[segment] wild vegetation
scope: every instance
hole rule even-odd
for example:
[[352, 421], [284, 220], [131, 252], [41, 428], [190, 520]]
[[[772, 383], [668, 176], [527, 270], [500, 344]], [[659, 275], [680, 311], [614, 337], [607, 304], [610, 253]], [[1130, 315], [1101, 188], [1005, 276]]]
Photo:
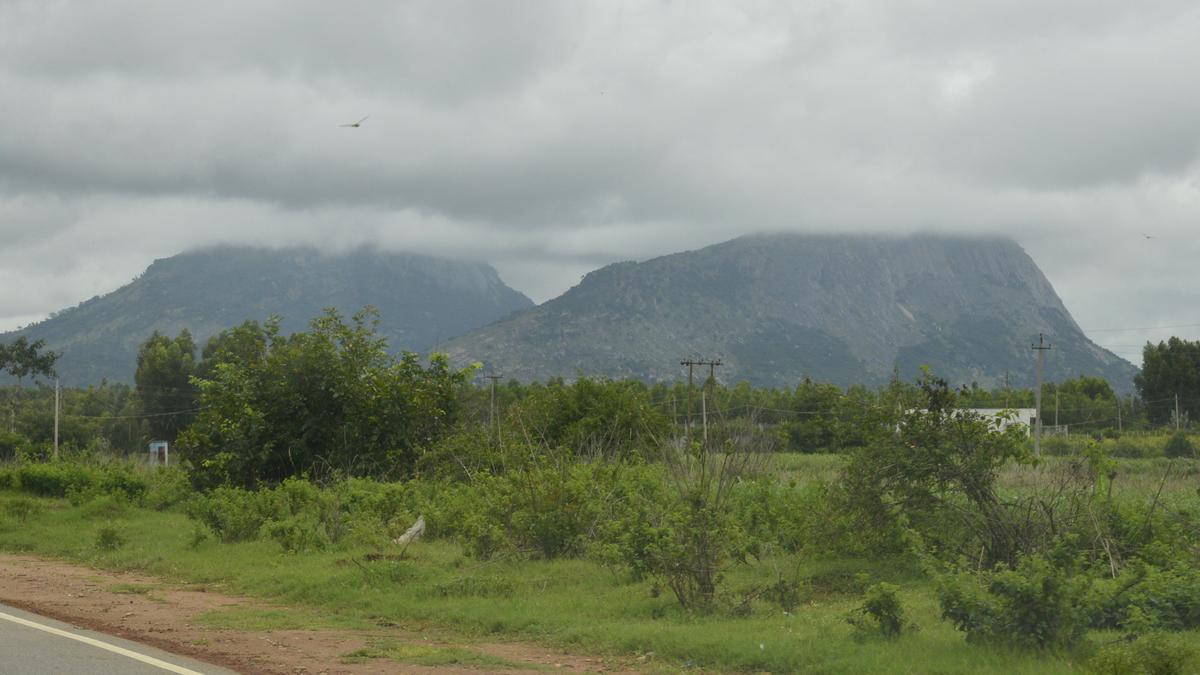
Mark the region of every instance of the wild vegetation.
[[[176, 338], [151, 338], [138, 369], [157, 373], [143, 390], [107, 386], [67, 393], [64, 419], [79, 425], [63, 438], [61, 461], [47, 461], [40, 392], [15, 390], [24, 404], [10, 420], [8, 462], [0, 466], [0, 547], [145, 570], [177, 580], [213, 582], [366, 621], [433, 623], [470, 634], [493, 634], [642, 656], [649, 663], [733, 670], [887, 672], [911, 667], [948, 672], [1194, 672], [1200, 659], [1200, 463], [1185, 425], [1157, 432], [1135, 411], [1099, 433], [1048, 439], [1038, 457], [1021, 427], [1002, 430], [1004, 415], [982, 416], [969, 409], [1025, 393], [955, 390], [930, 372], [915, 382], [845, 390], [804, 380], [791, 392], [701, 384], [694, 387], [589, 379], [480, 387], [442, 361], [390, 356], [374, 334], [369, 311], [347, 321], [330, 312], [301, 333], [282, 337], [274, 324], [246, 324], [214, 338], [196, 362]], [[195, 388], [177, 444], [182, 465], [154, 469], [123, 458], [119, 443], [171, 428], [148, 422], [145, 398]], [[1080, 378], [1056, 385], [1061, 394], [1103, 405], [1119, 403], [1106, 383]], [[427, 526], [422, 541], [395, 543], [419, 516]]]

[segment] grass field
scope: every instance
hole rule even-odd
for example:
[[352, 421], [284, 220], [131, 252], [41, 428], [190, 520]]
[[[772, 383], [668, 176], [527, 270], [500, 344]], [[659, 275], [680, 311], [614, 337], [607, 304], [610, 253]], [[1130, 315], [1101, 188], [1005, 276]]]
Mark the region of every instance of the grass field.
[[[267, 612], [226, 611], [206, 615], [202, 621], [241, 630], [375, 625], [383, 621], [414, 627], [430, 627], [470, 638], [527, 640], [601, 654], [653, 654], [649, 661], [666, 671], [695, 667], [702, 670], [834, 673], [1079, 673], [1094, 646], [1115, 636], [1093, 632], [1083, 647], [1070, 654], [1025, 653], [968, 644], [940, 615], [934, 587], [911, 563], [822, 560], [776, 555], [731, 568], [724, 588], [734, 596], [787, 574], [802, 578], [800, 602], [791, 613], [763, 600], [753, 600], [739, 610], [696, 615], [682, 611], [670, 593], [589, 560], [473, 560], [451, 541], [422, 541], [410, 547], [405, 558], [352, 548], [288, 555], [270, 540], [227, 544], [199, 534], [193, 522], [179, 512], [142, 509], [111, 502], [74, 506], [64, 499], [36, 499], [38, 508], [0, 507], [0, 549], [80, 561], [103, 568], [140, 570], [174, 583], [200, 583], [275, 601], [296, 609]], [[1192, 460], [1121, 460], [1115, 485], [1129, 498], [1151, 499], [1162, 485], [1162, 500], [1196, 501], [1200, 469]], [[860, 574], [899, 585], [906, 612], [918, 629], [893, 640], [858, 634], [845, 618], [862, 600]], [[772, 470], [797, 483], [832, 478], [841, 462], [837, 456], [779, 456]], [[1009, 469], [1003, 479], [1012, 490], [1042, 479], [1044, 467]], [[400, 658], [403, 646], [381, 643], [346, 658]], [[404, 653], [403, 658], [438, 662], [456, 655]], [[4, 505], [31, 498], [6, 491], [0, 497]], [[125, 589], [128, 593], [153, 593], [152, 586]], [[123, 543], [110, 551], [112, 529]], [[475, 663], [482, 672], [495, 664]]]

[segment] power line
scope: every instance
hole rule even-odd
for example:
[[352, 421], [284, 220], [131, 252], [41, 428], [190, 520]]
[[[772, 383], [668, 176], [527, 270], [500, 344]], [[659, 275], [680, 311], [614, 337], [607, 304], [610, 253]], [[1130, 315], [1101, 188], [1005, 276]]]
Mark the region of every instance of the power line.
[[130, 415], [88, 415], [64, 413], [62, 416], [76, 419], [100, 419], [104, 420], [117, 419], [138, 419], [195, 413], [204, 410], [204, 408], [194, 408], [192, 409], [154, 413], [146, 413]]

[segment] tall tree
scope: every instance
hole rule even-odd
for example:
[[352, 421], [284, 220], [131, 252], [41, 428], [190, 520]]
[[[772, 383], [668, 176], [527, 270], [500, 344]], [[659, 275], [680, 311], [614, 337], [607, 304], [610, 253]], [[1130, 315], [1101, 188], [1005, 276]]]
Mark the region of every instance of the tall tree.
[[[48, 350], [44, 350], [44, 340], [29, 341], [22, 335], [8, 345], [0, 345], [0, 371], [8, 373], [17, 378], [19, 388], [23, 383], [24, 378], [41, 376], [50, 377], [56, 375], [54, 365], [61, 354]], [[14, 431], [17, 412], [17, 395], [10, 397], [10, 431]]]
[[139, 348], [135, 380], [138, 395], [147, 418], [151, 435], [157, 440], [174, 441], [180, 432], [195, 416], [197, 390], [190, 380], [196, 369], [195, 355], [196, 345], [189, 331], [185, 328], [176, 338], [170, 338], [155, 331]]
[[1152, 423], [1165, 424], [1172, 422], [1175, 408], [1175, 397], [1178, 396], [1179, 410], [1192, 420], [1200, 411], [1200, 341], [1194, 342], [1172, 337], [1168, 341], [1155, 344], [1147, 343], [1143, 349], [1143, 364], [1141, 372], [1135, 376], [1135, 385], [1147, 408], [1149, 418]]
[[44, 340], [37, 340], [31, 343], [22, 335], [9, 345], [0, 345], [0, 369], [16, 377], [20, 385], [24, 378], [31, 376], [35, 377], [40, 376], [51, 377], [55, 375], [54, 365], [61, 354], [47, 350], [43, 351], [44, 345]]
[[413, 352], [395, 359], [387, 354], [385, 340], [375, 335], [376, 313], [370, 309], [359, 312], [348, 324], [332, 309], [312, 322], [310, 330], [285, 337], [278, 334], [278, 323], [245, 324], [209, 353], [213, 360], [205, 378], [196, 378], [201, 392], [201, 409], [195, 422], [180, 436], [180, 450], [192, 461], [194, 482], [203, 486], [223, 484], [248, 486], [278, 482], [290, 476], [305, 474], [318, 479], [336, 475], [404, 475], [412, 470], [419, 450], [441, 437], [456, 419], [456, 395], [467, 373], [452, 371], [446, 358], [436, 354], [425, 368]]

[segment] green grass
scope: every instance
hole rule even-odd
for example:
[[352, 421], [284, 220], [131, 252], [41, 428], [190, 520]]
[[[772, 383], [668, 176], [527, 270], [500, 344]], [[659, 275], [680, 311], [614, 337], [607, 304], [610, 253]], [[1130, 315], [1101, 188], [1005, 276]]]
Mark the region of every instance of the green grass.
[[344, 656], [345, 661], [353, 663], [361, 662], [371, 659], [384, 659], [409, 664], [425, 666], [441, 666], [452, 665], [479, 668], [503, 668], [511, 670], [539, 670], [543, 669], [527, 664], [522, 664], [501, 658], [458, 647], [448, 646], [434, 646], [406, 643], [388, 639], [370, 640], [366, 647], [349, 653]]
[[[108, 569], [143, 571], [169, 581], [266, 599], [279, 606], [268, 610], [230, 607], [200, 617], [203, 624], [241, 630], [359, 628], [393, 625], [428, 631], [456, 644], [471, 639], [530, 641], [593, 654], [654, 654], [654, 662], [671, 670], [691, 665], [712, 670], [832, 673], [1079, 673], [1090, 646], [1074, 654], [1031, 654], [966, 644], [963, 635], [942, 619], [932, 584], [911, 567], [888, 561], [816, 560], [779, 556], [732, 567], [726, 575], [724, 607], [737, 606], [744, 593], [783, 577], [802, 580], [800, 604], [789, 612], [760, 598], [752, 601], [745, 617], [726, 610], [702, 616], [682, 611], [669, 592], [587, 560], [479, 561], [466, 557], [458, 544], [424, 540], [409, 547], [406, 559], [370, 557], [366, 548], [286, 555], [274, 541], [223, 544], [213, 538], [193, 543], [193, 525], [183, 514], [130, 507], [116, 515], [109, 509], [74, 507], [64, 500], [38, 499], [38, 506], [21, 519], [0, 513], [0, 548], [78, 561]], [[859, 573], [899, 585], [906, 613], [920, 629], [894, 640], [860, 636], [845, 618], [861, 602]], [[514, 666], [461, 647], [416, 647], [380, 640], [346, 658], [379, 658], [420, 665], [459, 664], [482, 669]], [[780, 457], [777, 467], [800, 483], [829, 478], [842, 461], [838, 457], [793, 455]], [[1121, 461], [1119, 483], [1143, 498], [1156, 492], [1166, 461]], [[1176, 463], [1164, 491], [1174, 499], [1196, 499], [1196, 463]], [[95, 544], [97, 530], [110, 523], [118, 526], [127, 543], [115, 551], [100, 550]], [[1023, 468], [1004, 474], [1007, 486], [1044, 479], [1041, 474]]]
[[844, 463], [844, 457], [840, 455], [824, 454], [776, 453], [772, 458], [770, 464], [771, 471], [786, 483], [792, 481], [799, 485], [815, 482], [830, 482], [836, 479]]
[[297, 608], [283, 607], [267, 609], [238, 606], [207, 612], [196, 617], [195, 623], [213, 628], [247, 631], [346, 629], [368, 629], [374, 627], [371, 623], [358, 617], [338, 615], [327, 615], [308, 608]]
[[150, 596], [152, 592], [161, 588], [161, 585], [155, 584], [141, 584], [119, 583], [107, 586], [106, 590], [113, 593], [119, 594], [142, 595]]

